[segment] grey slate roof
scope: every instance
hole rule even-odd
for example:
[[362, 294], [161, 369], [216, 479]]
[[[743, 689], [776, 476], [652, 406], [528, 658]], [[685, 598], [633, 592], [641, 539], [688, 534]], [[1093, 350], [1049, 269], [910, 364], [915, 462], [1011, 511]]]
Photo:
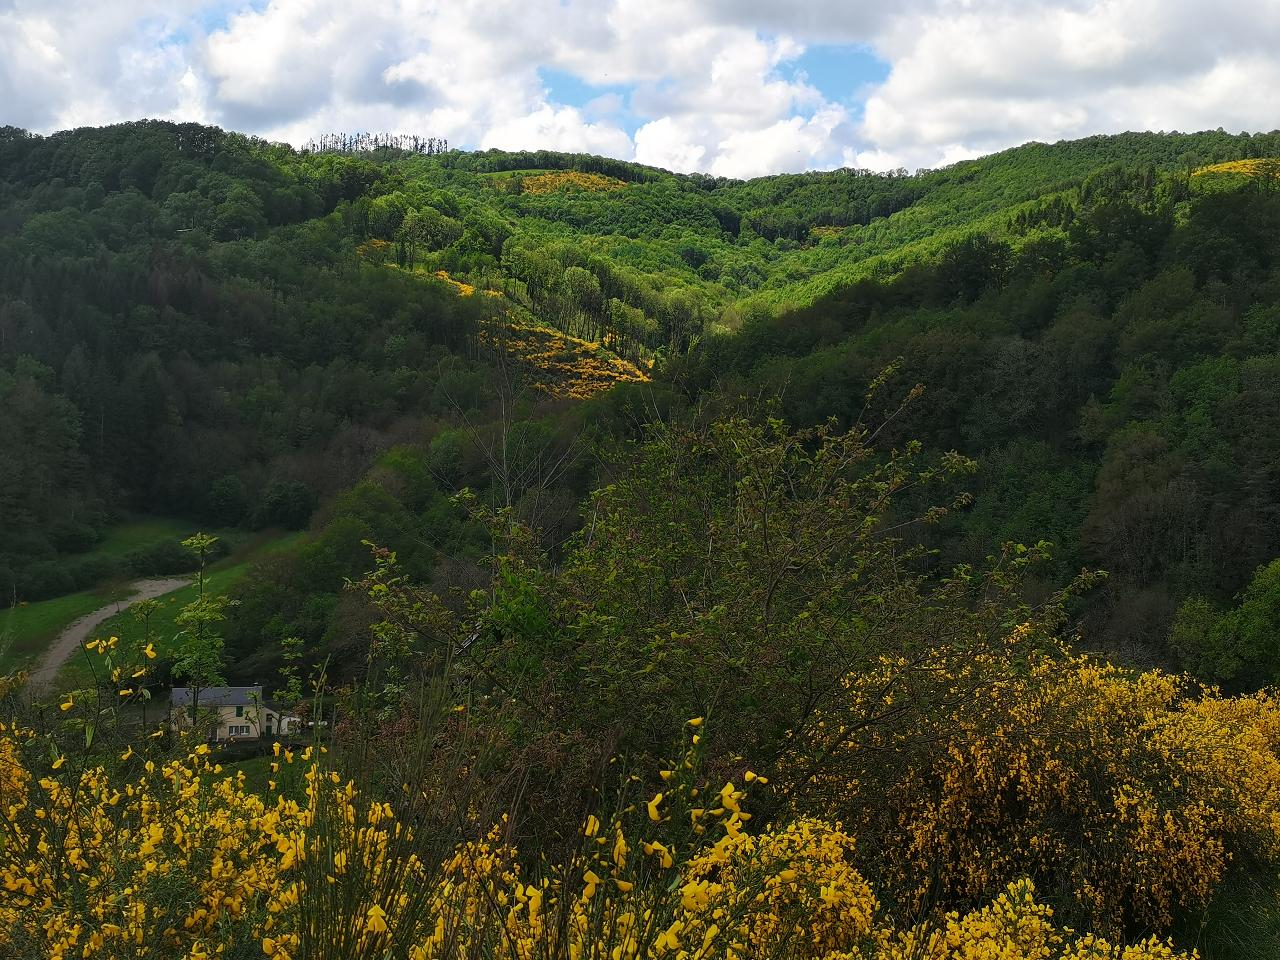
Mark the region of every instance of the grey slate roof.
[[[236, 706], [247, 706], [263, 703], [262, 686], [246, 686], [244, 687], [214, 687], [202, 688], [199, 692], [199, 707]], [[171, 706], [176, 707], [190, 707], [193, 693], [190, 688], [174, 687], [171, 692]]]

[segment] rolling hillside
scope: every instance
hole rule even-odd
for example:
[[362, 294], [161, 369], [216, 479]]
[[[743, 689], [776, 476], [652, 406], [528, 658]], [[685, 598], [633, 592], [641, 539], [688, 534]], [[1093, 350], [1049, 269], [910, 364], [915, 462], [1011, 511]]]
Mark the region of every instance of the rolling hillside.
[[[443, 504], [461, 486], [477, 487], [567, 536], [591, 472], [577, 435], [586, 419], [603, 443], [632, 412], [627, 385], [649, 391], [647, 416], [685, 391], [776, 395], [793, 422], [854, 417], [863, 386], [899, 355], [930, 394], [903, 423], [919, 436], [979, 457], [978, 504], [942, 538], [949, 556], [973, 560], [1010, 538], [1058, 543], [1058, 573], [1094, 563], [1115, 573], [1120, 609], [1141, 594], [1146, 612], [1097, 634], [1161, 658], [1179, 604], [1202, 593], [1226, 608], [1257, 567], [1279, 553], [1270, 521], [1246, 510], [1230, 522], [1246, 532], [1233, 556], [1172, 557], [1161, 541], [1154, 568], [1130, 559], [1114, 512], [1139, 509], [1105, 485], [1144, 429], [1153, 432], [1160, 484], [1179, 478], [1222, 499], [1235, 481], [1213, 464], [1270, 449], [1269, 432], [1228, 427], [1230, 403], [1247, 403], [1272, 344], [1266, 304], [1273, 239], [1265, 172], [1280, 153], [1280, 134], [1127, 134], [1021, 147], [931, 172], [834, 171], [735, 181], [668, 172], [600, 157], [550, 152], [303, 152], [202, 126], [144, 122], [37, 137], [8, 127], [0, 136], [0, 395], [14, 415], [0, 418], [0, 441], [17, 453], [0, 466], [0, 585], [8, 597], [37, 600], [91, 587], [102, 579], [91, 549], [116, 516], [131, 510], [180, 516], [222, 527], [304, 527], [316, 518], [332, 532], [304, 550], [326, 556], [303, 582], [355, 574], [367, 559], [359, 540], [410, 540], [424, 571], [479, 536]], [[337, 599], [306, 607], [307, 586], [272, 635], [301, 632], [316, 641], [333, 627]], [[1217, 448], [1186, 433], [1194, 409], [1218, 423]], [[516, 379], [536, 388], [519, 401], [520, 440], [492, 419], [512, 416]], [[1205, 378], [1223, 385], [1198, 409], [1186, 391]], [[1213, 509], [1199, 506], [1191, 528], [1202, 541]], [[1268, 490], [1270, 474], [1260, 460], [1247, 483]], [[522, 451], [513, 459], [494, 447], [492, 431]]]
[[[176, 956], [805, 957], [820, 960], [965, 957], [1249, 960], [1275, 956], [1280, 822], [1280, 228], [1279, 135], [1134, 134], [1020, 148], [932, 172], [832, 171], [737, 182], [671, 173], [605, 158], [555, 153], [305, 152], [199, 126], [147, 122], [38, 137], [0, 130], [0, 578], [11, 667], [33, 661], [67, 622], [110, 601], [113, 577], [201, 570], [160, 604], [65, 633], [53, 651], [78, 655], [49, 691], [1, 680], [0, 786], [12, 842], [0, 845], [0, 943], [24, 958], [164, 950]], [[156, 723], [151, 702], [175, 679], [200, 687], [252, 682], [316, 723], [313, 743], [214, 745]], [[223, 560], [201, 527], [240, 545]]]

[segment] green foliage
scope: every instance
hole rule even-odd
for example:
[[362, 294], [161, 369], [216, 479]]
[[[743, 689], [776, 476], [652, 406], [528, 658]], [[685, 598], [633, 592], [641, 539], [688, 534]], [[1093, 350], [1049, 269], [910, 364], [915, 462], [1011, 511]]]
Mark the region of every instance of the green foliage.
[[1179, 608], [1170, 632], [1170, 644], [1197, 675], [1219, 681], [1229, 682], [1247, 678], [1273, 683], [1280, 679], [1280, 559], [1256, 569], [1251, 581], [1238, 597], [1236, 605], [1224, 611], [1220, 610], [1207, 598], [1196, 595], [1188, 598]]
[[[143, 123], [39, 137], [0, 133], [0, 588], [17, 604], [114, 576], [199, 570], [194, 586], [103, 627], [156, 645], [160, 660], [192, 686], [263, 679], [294, 705], [312, 677], [361, 682], [346, 703], [387, 783], [479, 785], [454, 808], [519, 796], [511, 834], [565, 842], [580, 825], [576, 813], [600, 786], [639, 796], [632, 763], [664, 756], [673, 730], [700, 715], [712, 775], [739, 778], [748, 762], [787, 768], [793, 792], [761, 801], [762, 820], [788, 803], [830, 803], [866, 820], [871, 863], [892, 831], [876, 827], [878, 797], [962, 755], [954, 721], [985, 735], [991, 695], [1021, 681], [1068, 613], [1081, 615], [1096, 646], [1176, 660], [1205, 678], [1245, 687], [1280, 680], [1280, 400], [1280, 196], [1264, 182], [1199, 183], [1188, 171], [1214, 161], [1280, 153], [1280, 136], [1132, 134], [1021, 148], [931, 172], [832, 171], [737, 182], [554, 152], [337, 155], [305, 152], [193, 125]], [[527, 394], [493, 341], [509, 319], [546, 323], [652, 367], [657, 379], [575, 405]], [[250, 568], [239, 550], [219, 565], [213, 537], [112, 537], [111, 520], [131, 507], [238, 527], [312, 529]], [[1073, 726], [1081, 710], [1041, 716], [1042, 744], [1067, 743], [1096, 804], [1110, 786]], [[7, 622], [42, 640], [89, 601], [78, 595], [12, 608]], [[420, 780], [401, 776], [437, 740], [473, 737]], [[1019, 824], [1027, 797], [1011, 787], [972, 801]], [[1069, 590], [1092, 565], [1113, 573], [1092, 599]], [[1148, 718], [1136, 716], [1104, 739], [1124, 752]], [[893, 689], [852, 685], [890, 669]], [[1115, 849], [1087, 849], [1107, 875]], [[1049, 803], [1054, 828], [1080, 823]]]
[[[1179, 175], [1113, 166], [1050, 206], [1071, 215], [1066, 233], [1043, 233], [1023, 244], [979, 237], [940, 247], [936, 257], [883, 279], [863, 281], [808, 308], [752, 319], [735, 335], [713, 335], [670, 371], [689, 390], [781, 397], [785, 415], [797, 423], [820, 423], [832, 414], [850, 423], [862, 414], [858, 384], [895, 357], [930, 389], [924, 401], [891, 426], [889, 438], [921, 437], [933, 445], [958, 448], [978, 460], [974, 509], [943, 524], [931, 542], [950, 560], [975, 561], [995, 551], [1002, 541], [1049, 537], [1058, 545], [1056, 565], [1042, 586], [1060, 586], [1085, 564], [1114, 574], [1089, 610], [1092, 638], [1109, 649], [1143, 648], [1157, 656], [1180, 655], [1165, 643], [1179, 603], [1193, 593], [1223, 606], [1280, 547], [1272, 500], [1280, 417], [1272, 392], [1279, 344], [1269, 305], [1280, 268], [1280, 207], [1274, 193], [1250, 188], [1207, 196], [1178, 193]], [[1265, 683], [1271, 672], [1249, 659], [1237, 679], [1243, 683]], [[1225, 243], [1232, 251], [1229, 270], [1205, 259]]]
[[206, 565], [217, 538], [198, 532], [181, 544], [197, 556], [198, 564], [196, 583], [197, 597], [181, 609], [175, 620], [180, 632], [174, 639], [175, 651], [172, 670], [175, 677], [185, 680], [191, 689], [191, 720], [193, 725], [198, 723], [199, 692], [204, 688], [224, 683], [223, 668], [223, 639], [218, 627], [226, 617], [226, 610], [232, 602], [229, 598], [206, 591]]
[[1171, 646], [1195, 675], [1218, 680], [1236, 675], [1243, 664], [1240, 652], [1228, 645], [1233, 638], [1220, 629], [1223, 617], [1212, 602], [1204, 596], [1192, 595], [1181, 604], [1172, 623], [1169, 640]]
[[[91, 545], [118, 513], [138, 508], [226, 525], [304, 526], [320, 497], [335, 494], [370, 463], [366, 437], [400, 417], [443, 412], [434, 406], [437, 362], [449, 357], [455, 369], [486, 366], [461, 354], [477, 313], [473, 304], [405, 276], [359, 262], [339, 206], [360, 199], [374, 182], [370, 165], [359, 158], [308, 157], [203, 126], [148, 122], [5, 141], [0, 151], [0, 209], [7, 228], [0, 232], [0, 475], [0, 589], [6, 597], [35, 598], [77, 589], [103, 578], [102, 566], [76, 570], [73, 555]], [[382, 349], [393, 338], [401, 345], [394, 354]]]
[[1235, 610], [1228, 617], [1228, 629], [1237, 635], [1241, 646], [1249, 658], [1266, 671], [1273, 682], [1280, 677], [1280, 559], [1259, 569], [1243, 593]]
[[[218, 631], [224, 634], [224, 656], [223, 669], [230, 679], [251, 682], [263, 679], [264, 673], [241, 676], [233, 670], [241, 664], [236, 658], [239, 651], [234, 644], [228, 645], [226, 637], [233, 641], [239, 638], [238, 624], [244, 619], [245, 595], [247, 585], [261, 583], [270, 571], [278, 569], [293, 550], [305, 549], [303, 534], [258, 535], [206, 566], [203, 585], [206, 597], [229, 597], [230, 617], [218, 623]], [[200, 584], [193, 582], [157, 599], [149, 614], [145, 627], [154, 641], [159, 658], [158, 663], [171, 664], [180, 645], [188, 639], [177, 621], [183, 610], [200, 598]], [[135, 604], [108, 619], [97, 630], [102, 635], [141, 640], [143, 628], [135, 615], [140, 604]], [[80, 677], [80, 663], [73, 659], [67, 667], [75, 677]], [[198, 565], [198, 560], [187, 548], [182, 548], [191, 564]], [[213, 548], [214, 553], [227, 543], [220, 538]], [[105, 601], [99, 601], [92, 609], [99, 609]], [[256, 667], [250, 662], [247, 669], [251, 671]]]
[[[405, 680], [391, 666], [407, 659], [422, 671], [449, 669], [467, 682], [476, 707], [527, 703], [530, 713], [518, 722], [520, 749], [558, 752], [583, 737], [638, 756], [660, 757], [670, 732], [691, 715], [714, 714], [722, 749], [765, 758], [777, 753], [785, 739], [842, 689], [844, 673], [885, 653], [933, 642], [944, 616], [926, 624], [908, 613], [928, 604], [931, 590], [913, 568], [924, 556], [901, 539], [914, 525], [940, 523], [949, 506], [904, 513], [893, 508], [896, 499], [971, 472], [973, 464], [954, 453], [927, 460], [916, 445], [879, 454], [870, 428], [789, 430], [781, 421], [728, 418], [709, 423], [669, 423], [616, 453], [620, 473], [593, 494], [586, 507], [587, 523], [554, 566], [510, 510], [480, 511], [496, 547], [486, 589], [472, 590], [464, 621], [410, 576], [393, 552], [379, 551], [377, 569], [359, 587], [380, 613], [369, 663], [399, 691]], [[991, 613], [961, 614], [964, 603], [938, 602], [958, 618], [954, 630], [970, 630]], [[593, 763], [594, 751], [573, 760], [574, 768]], [[548, 790], [577, 789], [567, 770], [564, 783]], [[967, 498], [952, 494], [947, 503], [962, 506]]]
[[12, 606], [0, 611], [0, 666], [7, 671], [30, 665], [56, 636], [72, 622], [97, 610], [114, 600], [124, 600], [127, 591], [113, 588], [65, 594], [50, 600], [35, 601]]
[[[705, 427], [663, 429], [630, 456], [625, 475], [596, 493], [590, 506], [590, 523], [560, 573], [560, 619], [576, 645], [588, 724], [620, 726], [626, 742], [654, 750], [664, 727], [709, 709], [725, 720], [744, 750], [774, 741], [832, 692], [840, 667], [874, 657], [884, 639], [873, 627], [885, 610], [909, 605], [917, 587], [893, 559], [909, 563], [911, 552], [887, 533], [903, 531], [911, 518], [886, 518], [891, 500], [903, 490], [967, 471], [973, 465], [955, 456], [927, 466], [915, 463], [915, 447], [881, 460], [870, 447], [871, 431], [860, 426], [843, 433], [829, 427], [791, 433], [777, 420], [762, 424], [730, 419]], [[737, 729], [734, 721], [752, 717], [750, 729]]]
[[[477, 533], [447, 500], [460, 486], [500, 489], [489, 422], [561, 417], [540, 409], [508, 414], [502, 374], [476, 334], [495, 313], [542, 321], [646, 363], [680, 392], [783, 398], [781, 412], [792, 423], [858, 422], [864, 384], [896, 356], [931, 393], [886, 428], [890, 443], [914, 436], [976, 457], [975, 510], [946, 518], [921, 536], [948, 561], [979, 562], [1006, 541], [1051, 538], [1059, 547], [1039, 589], [1059, 587], [1085, 563], [1115, 572], [1093, 612], [1102, 644], [1162, 647], [1178, 605], [1193, 592], [1222, 607], [1280, 547], [1271, 503], [1280, 423], [1274, 404], [1277, 200], [1265, 177], [1208, 187], [1189, 171], [1216, 162], [1280, 154], [1278, 136], [1129, 134], [1023, 147], [931, 172], [836, 170], [741, 181], [681, 175], [597, 157], [545, 152], [416, 155], [307, 153], [200, 126], [148, 122], [0, 140], [0, 420], [0, 447], [19, 452], [0, 463], [0, 587], [11, 600], [56, 595], [119, 572], [84, 550], [129, 506], [243, 527], [322, 528], [317, 541], [275, 567], [226, 627], [235, 662], [250, 670], [276, 663], [282, 640], [301, 636], [314, 655], [350, 644], [364, 616], [340, 583], [359, 574], [362, 539], [393, 545], [410, 571], [474, 586]], [[573, 505], [588, 487], [588, 469], [579, 460], [552, 485], [497, 496], [547, 527], [557, 547], [579, 522]], [[537, 455], [574, 426], [572, 414], [555, 425], [505, 431]], [[133, 558], [136, 572], [177, 569], [171, 546]], [[394, 445], [432, 449], [419, 463], [377, 461]], [[615, 190], [554, 189], [589, 174], [613, 178]], [[424, 279], [440, 269], [478, 290], [471, 298]], [[598, 432], [634, 433], [636, 423], [611, 420]]]

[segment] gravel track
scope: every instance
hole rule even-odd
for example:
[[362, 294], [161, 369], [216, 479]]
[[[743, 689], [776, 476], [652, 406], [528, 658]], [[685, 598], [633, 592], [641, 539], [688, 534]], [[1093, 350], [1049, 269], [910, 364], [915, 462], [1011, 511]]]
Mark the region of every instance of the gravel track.
[[93, 630], [106, 620], [140, 600], [155, 598], [178, 589], [188, 584], [189, 580], [181, 578], [147, 579], [136, 581], [129, 586], [133, 592], [130, 596], [113, 602], [73, 622], [61, 632], [29, 674], [28, 688], [33, 695], [47, 693], [54, 683], [59, 672], [68, 659], [89, 639]]

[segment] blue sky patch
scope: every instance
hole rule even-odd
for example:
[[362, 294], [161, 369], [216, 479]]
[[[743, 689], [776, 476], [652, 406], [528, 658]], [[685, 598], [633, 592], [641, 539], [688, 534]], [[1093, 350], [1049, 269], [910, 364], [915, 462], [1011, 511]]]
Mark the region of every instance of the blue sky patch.
[[[885, 81], [891, 66], [878, 58], [864, 45], [842, 44], [838, 45], [815, 45], [808, 47], [803, 55], [779, 66], [778, 73], [790, 81], [802, 77], [829, 101], [845, 106], [855, 120], [861, 116], [865, 96], [868, 88]], [[624, 84], [595, 85], [570, 72], [543, 66], [537, 70], [551, 102], [583, 109], [589, 120], [609, 120], [633, 136], [638, 128], [650, 118], [637, 115], [630, 110], [630, 95], [634, 88]], [[603, 111], [589, 109], [590, 105], [603, 103], [601, 98], [613, 99], [621, 109]]]
[[[591, 84], [574, 74], [542, 65], [537, 71], [552, 103], [584, 109], [588, 120], [608, 119], [632, 136], [647, 118], [636, 116], [630, 109], [630, 97], [633, 87], [623, 84], [598, 86]], [[616, 106], [616, 109], [607, 109], [603, 111], [592, 109], [593, 104], [606, 107]], [[609, 100], [614, 100], [617, 104], [610, 104]]]
[[846, 105], [856, 117], [861, 113], [867, 87], [883, 82], [889, 75], [890, 65], [876, 57], [867, 46], [860, 45], [814, 45], [807, 48], [802, 56], [784, 65], [783, 70], [793, 76], [804, 74], [808, 83], [819, 90], [827, 100]]
[[262, 12], [268, 5], [269, 0], [220, 0], [202, 9], [196, 16], [196, 20], [205, 36], [225, 29], [233, 15], [246, 12]]

